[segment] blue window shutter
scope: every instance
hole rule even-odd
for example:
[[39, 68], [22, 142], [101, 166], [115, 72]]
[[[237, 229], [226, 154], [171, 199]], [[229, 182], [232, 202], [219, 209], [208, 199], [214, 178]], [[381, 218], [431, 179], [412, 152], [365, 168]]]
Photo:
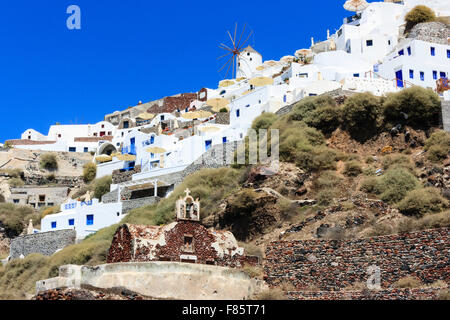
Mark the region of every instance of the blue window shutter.
[[408, 47], [407, 50], [409, 57], [411, 54], [411, 47]]
[[52, 222], [51, 223], [51, 228], [54, 229], [57, 227], [57, 223], [58, 222], [54, 221]]
[[401, 55], [399, 56], [404, 55], [404, 50], [403, 49], [398, 52], [398, 54]]
[[93, 225], [94, 223], [94, 215], [87, 215], [86, 218], [86, 225]]
[[424, 72], [420, 72], [420, 77], [421, 81], [424, 81]]
[[70, 225], [68, 226], [73, 226], [74, 224], [74, 219], [69, 219], [68, 224]]
[[413, 70], [409, 70], [409, 75], [412, 80], [414, 77], [414, 71]]
[[437, 80], [437, 71], [433, 71], [433, 79], [436, 80]]
[[435, 48], [433, 47], [430, 48], [431, 54], [431, 56], [435, 56]]
[[236, 111], [236, 117], [240, 117], [240, 111], [238, 108]]

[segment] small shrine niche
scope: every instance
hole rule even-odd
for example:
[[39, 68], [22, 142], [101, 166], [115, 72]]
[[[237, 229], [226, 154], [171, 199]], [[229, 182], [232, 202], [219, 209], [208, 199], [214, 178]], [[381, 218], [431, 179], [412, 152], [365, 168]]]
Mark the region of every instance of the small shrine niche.
[[180, 195], [180, 198], [176, 202], [176, 208], [177, 220], [181, 220], [200, 221], [200, 203], [198, 198], [194, 200], [194, 199], [190, 194], [190, 189], [185, 190], [186, 195], [183, 199]]

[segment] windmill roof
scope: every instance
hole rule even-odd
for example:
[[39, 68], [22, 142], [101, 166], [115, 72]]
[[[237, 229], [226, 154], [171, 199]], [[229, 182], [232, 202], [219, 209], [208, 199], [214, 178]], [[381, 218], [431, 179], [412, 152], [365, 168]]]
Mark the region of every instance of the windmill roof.
[[244, 51], [256, 53], [260, 55], [262, 55], [254, 49], [249, 45], [242, 51]]

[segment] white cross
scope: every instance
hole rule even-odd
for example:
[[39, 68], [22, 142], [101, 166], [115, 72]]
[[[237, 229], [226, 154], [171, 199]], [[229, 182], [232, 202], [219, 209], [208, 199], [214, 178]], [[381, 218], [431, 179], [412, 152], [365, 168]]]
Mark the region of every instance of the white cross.
[[186, 193], [186, 196], [189, 196], [191, 191], [187, 188], [184, 192]]

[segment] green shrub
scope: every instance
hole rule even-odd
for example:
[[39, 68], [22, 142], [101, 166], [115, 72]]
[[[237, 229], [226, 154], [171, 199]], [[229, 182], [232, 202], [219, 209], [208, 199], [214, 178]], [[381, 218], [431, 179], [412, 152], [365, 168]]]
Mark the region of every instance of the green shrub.
[[338, 128], [340, 124], [341, 109], [336, 106], [327, 105], [319, 107], [308, 114], [304, 119], [305, 123], [309, 126], [313, 127], [321, 131], [325, 134], [330, 134]]
[[450, 151], [450, 135], [446, 132], [442, 130], [438, 130], [430, 136], [430, 138], [426, 140], [424, 148], [427, 152], [427, 157], [430, 161], [437, 162], [446, 158]]
[[9, 203], [0, 203], [0, 222], [5, 227], [6, 231], [10, 236], [14, 237], [19, 235], [27, 225], [28, 221], [26, 221], [27, 217], [31, 217], [35, 215], [35, 221], [40, 221], [37, 218], [38, 214], [35, 214], [32, 208], [28, 206], [19, 206]]
[[57, 170], [58, 168], [58, 162], [55, 154], [51, 153], [47, 153], [40, 156], [40, 166], [42, 169], [51, 170]]
[[381, 192], [379, 185], [378, 179], [374, 177], [369, 177], [364, 179], [361, 185], [361, 190], [368, 193], [378, 194], [382, 193]]
[[406, 169], [400, 167], [396, 167], [386, 171], [384, 175], [380, 177], [378, 186], [377, 187], [381, 194], [380, 196], [382, 200], [388, 203], [395, 203], [401, 201], [405, 197], [408, 192], [417, 188], [420, 186], [418, 179], [411, 173]]
[[260, 129], [268, 129], [278, 118], [278, 117], [275, 113], [265, 112], [256, 118], [255, 118], [252, 124], [252, 128], [257, 131]]
[[94, 180], [96, 176], [97, 168], [95, 163], [90, 162], [86, 164], [85, 163], [83, 170], [83, 179], [85, 183], [88, 183]]
[[323, 171], [313, 183], [313, 187], [317, 190], [321, 190], [322, 189], [339, 187], [339, 186], [343, 181], [343, 179], [336, 174], [336, 172], [328, 170], [329, 171]]
[[110, 186], [112, 182], [112, 177], [110, 176], [106, 176], [101, 178], [100, 178], [93, 181], [92, 183], [94, 194], [94, 198], [101, 199], [102, 196], [110, 192]]
[[228, 111], [228, 109], [226, 108], [220, 108], [219, 112], [222, 113], [227, 113]]
[[429, 213], [435, 213], [443, 211], [444, 209], [448, 207], [448, 201], [440, 195], [436, 189], [430, 188], [425, 188], [427, 189], [414, 190], [408, 193], [406, 197], [398, 204], [398, 208], [401, 213], [405, 215], [412, 216], [423, 216]]
[[46, 207], [41, 209], [41, 211], [40, 215], [41, 219], [48, 215], [54, 214], [60, 212], [60, 207], [58, 206], [53, 206], [51, 207]]
[[[432, 125], [438, 124], [441, 111], [441, 102], [439, 97], [433, 90], [423, 88], [418, 86], [414, 86], [395, 93], [388, 94], [383, 104], [383, 109], [384, 115], [387, 121], [393, 124], [401, 123], [407, 121], [408, 124], [414, 127], [419, 128], [428, 127]], [[403, 113], [409, 117], [405, 120]]]
[[433, 10], [426, 6], [422, 5], [417, 5], [419, 6], [416, 6], [407, 13], [405, 17], [406, 24], [405, 31], [408, 31], [412, 29], [416, 24], [426, 22], [431, 22], [436, 20], [436, 16]]
[[314, 148], [308, 151], [303, 151], [297, 152], [296, 159], [296, 165], [300, 168], [307, 171], [336, 170], [337, 153], [336, 151], [327, 147], [320, 147]]
[[401, 167], [409, 170], [414, 173], [414, 167], [412, 163], [411, 162], [409, 157], [401, 154], [397, 154], [395, 155], [391, 155], [385, 156], [382, 160], [383, 170], [387, 170], [394, 167]]
[[345, 163], [344, 170], [343, 172], [345, 175], [354, 177], [360, 175], [363, 171], [361, 166], [359, 162], [357, 161], [349, 161]]
[[291, 112], [288, 114], [289, 120], [299, 121], [303, 121], [305, 118], [310, 117], [312, 112], [318, 108], [327, 106], [336, 107], [336, 103], [334, 99], [328, 95], [320, 95], [322, 96], [307, 97], [301, 100], [295, 104]]
[[317, 203], [322, 206], [329, 206], [333, 201], [333, 199], [337, 197], [337, 194], [335, 190], [331, 189], [322, 189], [317, 195]]
[[25, 183], [22, 179], [18, 178], [13, 178], [8, 181], [9, 186], [14, 188], [23, 186]]
[[376, 134], [377, 134], [383, 123], [381, 99], [370, 93], [359, 93], [350, 97], [345, 101], [342, 112], [342, 125], [351, 135], [355, 139], [364, 141]]

